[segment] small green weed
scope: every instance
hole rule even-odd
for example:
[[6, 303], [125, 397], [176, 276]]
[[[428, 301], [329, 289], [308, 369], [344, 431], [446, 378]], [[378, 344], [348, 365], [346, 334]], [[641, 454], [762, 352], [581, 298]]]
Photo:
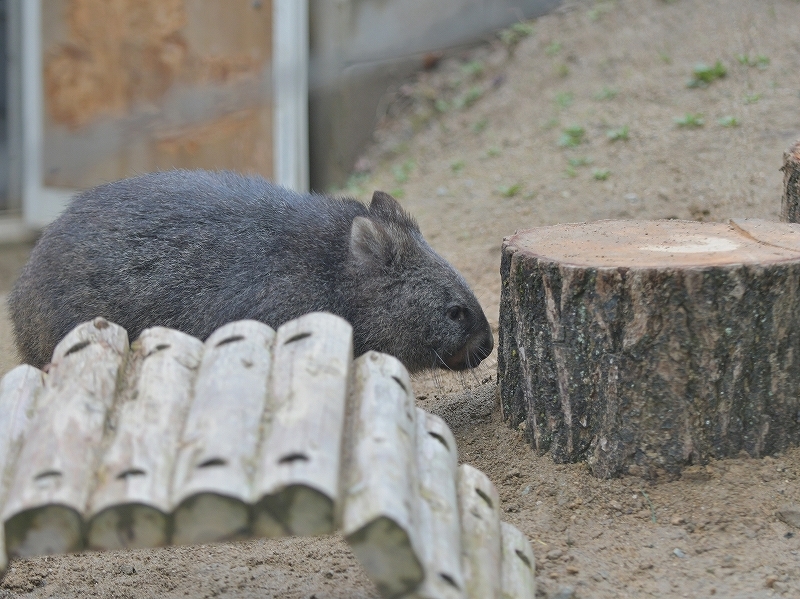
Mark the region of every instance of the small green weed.
[[578, 157], [568, 158], [568, 162], [571, 167], [577, 167], [586, 166], [592, 163], [592, 158], [584, 156], [582, 157]]
[[599, 101], [610, 100], [616, 98], [619, 92], [615, 87], [604, 86], [602, 90], [596, 94], [595, 94], [594, 98]]
[[718, 124], [724, 127], [736, 127], [740, 124], [738, 119], [734, 116], [730, 115], [727, 115], [722, 117], [717, 120]]
[[399, 184], [404, 184], [409, 180], [409, 176], [411, 172], [414, 168], [415, 164], [413, 160], [408, 160], [403, 163], [392, 167], [392, 171], [395, 181]]
[[606, 133], [607, 137], [611, 142], [620, 141], [627, 141], [629, 138], [629, 127], [626, 125], [618, 128], [608, 130]]
[[523, 39], [533, 34], [534, 30], [532, 26], [527, 23], [518, 22], [506, 29], [502, 30], [498, 34], [502, 42], [508, 46], [513, 46], [519, 43]]
[[552, 42], [545, 47], [545, 53], [549, 56], [554, 56], [559, 53], [562, 49], [562, 44], [558, 42]]
[[516, 183], [504, 186], [502, 185], [497, 188], [498, 193], [504, 197], [508, 198], [512, 197], [516, 195], [521, 191], [522, 187], [521, 183]]
[[608, 179], [611, 175], [611, 171], [606, 168], [597, 168], [592, 170], [592, 177], [596, 180], [600, 181], [604, 181]]
[[697, 63], [693, 69], [693, 73], [694, 77], [687, 82], [687, 87], [705, 87], [717, 79], [724, 78], [727, 74], [727, 69], [723, 63], [718, 60], [712, 67], [703, 63]]
[[562, 78], [566, 78], [569, 75], [570, 71], [568, 65], [564, 63], [562, 63], [556, 67], [555, 71], [558, 76]]
[[451, 108], [448, 102], [442, 98], [437, 98], [434, 103], [435, 109], [440, 113], [446, 113]]
[[695, 128], [700, 127], [704, 125], [705, 121], [702, 114], [696, 113], [686, 113], [684, 116], [675, 118], [674, 121], [679, 127], [690, 128]]
[[567, 178], [573, 178], [577, 176], [577, 171], [573, 166], [569, 166], [565, 169], [564, 173], [564, 177]]
[[454, 100], [454, 106], [459, 109], [467, 108], [473, 105], [477, 100], [481, 98], [484, 92], [482, 88], [478, 86], [473, 86], [465, 93]]
[[502, 152], [499, 148], [495, 146], [488, 147], [485, 153], [486, 157], [490, 157], [491, 158], [500, 156]]
[[478, 78], [482, 76], [485, 70], [483, 62], [478, 60], [473, 60], [464, 64], [461, 68], [462, 72], [469, 76], [474, 78]]
[[556, 95], [555, 101], [557, 105], [562, 108], [567, 108], [572, 105], [574, 98], [573, 92], [561, 92]]
[[585, 129], [577, 124], [564, 129], [561, 136], [558, 141], [558, 145], [562, 147], [576, 147], [582, 143], [585, 135]]
[[756, 103], [760, 100], [761, 96], [761, 94], [753, 93], [755, 94], [749, 94], [745, 96], [743, 100], [744, 104], [752, 104]]
[[472, 131], [477, 134], [478, 134], [484, 131], [488, 125], [488, 118], [481, 118], [472, 125]]
[[766, 69], [770, 63], [769, 57], [762, 55], [751, 56], [747, 54], [740, 54], [736, 56], [741, 65], [752, 67], [756, 67], [760, 70]]
[[460, 173], [465, 167], [465, 161], [463, 160], [457, 160], [453, 162], [450, 165], [451, 170], [455, 173]]

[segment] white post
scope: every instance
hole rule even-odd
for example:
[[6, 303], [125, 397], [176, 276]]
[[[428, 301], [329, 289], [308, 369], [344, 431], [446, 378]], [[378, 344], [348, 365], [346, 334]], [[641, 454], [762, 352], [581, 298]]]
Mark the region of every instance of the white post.
[[308, 137], [308, 63], [309, 57], [308, 0], [273, 0], [273, 87], [274, 109], [273, 144], [274, 182], [301, 193], [309, 190]]
[[44, 188], [43, 181], [44, 107], [42, 45], [42, 0], [26, 0], [21, 3], [21, 30], [22, 34], [20, 62], [21, 66], [22, 100], [22, 190], [23, 220], [25, 224], [33, 228], [42, 228], [57, 217], [64, 208], [73, 194], [72, 191], [53, 188]]

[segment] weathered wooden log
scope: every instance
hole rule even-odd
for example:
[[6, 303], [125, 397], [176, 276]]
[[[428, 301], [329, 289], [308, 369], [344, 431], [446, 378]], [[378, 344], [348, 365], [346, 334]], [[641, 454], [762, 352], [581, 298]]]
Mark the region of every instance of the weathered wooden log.
[[257, 499], [253, 526], [255, 533], [261, 536], [330, 534], [334, 529], [334, 507], [339, 497], [339, 484], [342, 438], [352, 362], [352, 328], [345, 320], [327, 313], [311, 313], [285, 324], [278, 329], [274, 344], [273, 375], [270, 380], [268, 405], [264, 425], [265, 435], [259, 450], [258, 466], [254, 489]]
[[154, 327], [143, 331], [131, 348], [132, 353], [126, 369], [124, 390], [117, 401], [112, 419], [110, 442], [102, 458], [97, 477], [98, 483], [91, 497], [87, 513], [87, 545], [93, 549], [141, 548], [166, 545], [169, 541], [170, 484], [179, 437], [192, 394], [192, 386], [203, 351], [203, 344], [197, 339], [178, 331], [161, 327]]
[[464, 597], [464, 582], [461, 563], [461, 539], [458, 500], [456, 485], [458, 461], [457, 448], [453, 434], [441, 418], [416, 407], [417, 468], [419, 479], [419, 503], [417, 511], [417, 527], [425, 578], [412, 597], [422, 599], [460, 599]]
[[400, 597], [415, 589], [425, 577], [421, 562], [416, 517], [418, 485], [416, 450], [416, 430], [414, 398], [408, 373], [399, 361], [387, 355], [369, 351], [354, 362], [352, 405], [348, 425], [342, 530], [354, 553], [384, 597]]
[[249, 534], [250, 520], [249, 505], [253, 499], [253, 480], [255, 473], [256, 455], [261, 434], [261, 422], [266, 403], [275, 331], [263, 323], [248, 320], [229, 323], [216, 331], [205, 341], [205, 349], [195, 384], [195, 394], [185, 425], [176, 462], [172, 499], [174, 505], [173, 544], [201, 543], [245, 537]]
[[[5, 502], [13, 466], [16, 462], [21, 446], [23, 437], [29, 428], [33, 418], [36, 402], [44, 384], [44, 373], [28, 365], [21, 365], [8, 372], [0, 382], [0, 509]], [[0, 534], [0, 577], [1, 579], [7, 567], [7, 558], [4, 534]]]
[[503, 599], [534, 599], [536, 595], [535, 568], [535, 560], [533, 551], [529, 541], [522, 532], [506, 522], [501, 522], [502, 554], [502, 562], [501, 585]]
[[460, 508], [462, 543], [462, 550], [466, 597], [470, 599], [500, 599], [501, 587], [502, 550], [500, 520], [500, 498], [494, 486], [485, 474], [465, 463], [459, 467], [458, 478], [458, 492]]
[[125, 330], [100, 318], [74, 328], [57, 346], [37, 406], [37, 413], [27, 433], [11, 480], [8, 498], [3, 510], [8, 555], [24, 556], [75, 551], [83, 547], [82, 515], [86, 507], [91, 483], [97, 468], [98, 454], [108, 411], [112, 404], [119, 371], [128, 350], [128, 339]]
[[677, 475], [683, 466], [736, 454], [743, 449], [753, 456], [774, 453], [800, 441], [800, 225], [736, 219], [728, 224], [675, 221], [612, 221], [544, 227], [518, 233], [504, 241], [498, 370], [504, 416], [515, 426], [523, 423], [535, 448], [561, 462], [587, 458], [594, 475], [604, 477], [626, 472], [647, 476]]
[[795, 223], [800, 222], [800, 140], [797, 140], [788, 150], [784, 152], [784, 163], [782, 169], [784, 176], [784, 187], [782, 199], [781, 219], [786, 222]]

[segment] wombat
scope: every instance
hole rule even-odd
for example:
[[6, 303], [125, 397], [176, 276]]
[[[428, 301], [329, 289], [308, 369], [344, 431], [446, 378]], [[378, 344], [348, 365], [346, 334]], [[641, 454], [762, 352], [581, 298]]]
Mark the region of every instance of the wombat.
[[475, 367], [493, 348], [492, 332], [478, 301], [462, 277], [424, 241], [416, 222], [390, 195], [376, 190], [369, 207], [353, 199], [295, 193], [258, 177], [226, 172], [176, 170], [154, 173], [106, 184], [81, 193], [43, 233], [8, 300], [19, 352], [25, 361], [40, 368], [49, 361], [55, 346], [75, 325], [100, 315], [126, 328], [132, 340], [145, 328], [158, 325], [174, 328], [203, 339], [227, 321], [256, 319], [274, 327], [311, 311], [326, 311], [343, 317], [353, 325], [355, 355], [374, 350], [397, 356], [411, 372], [436, 367], [459, 370]]

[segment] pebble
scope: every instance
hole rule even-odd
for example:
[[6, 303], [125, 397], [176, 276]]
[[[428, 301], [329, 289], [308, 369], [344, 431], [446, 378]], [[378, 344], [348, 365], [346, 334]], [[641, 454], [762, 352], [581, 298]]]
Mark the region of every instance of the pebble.
[[680, 525], [685, 523], [685, 519], [679, 516], [675, 516], [671, 519], [670, 523], [674, 526]]
[[686, 556], [686, 555], [684, 551], [683, 551], [679, 548], [674, 548], [673, 553], [676, 557], [681, 558], [687, 557]]
[[778, 518], [785, 523], [795, 527], [800, 528], [800, 506], [796, 504], [784, 504], [779, 509], [777, 513]]
[[120, 572], [123, 574], [128, 575], [132, 575], [136, 573], [136, 570], [133, 564], [122, 564], [120, 567]]
[[563, 551], [559, 549], [553, 549], [546, 554], [547, 559], [551, 560], [555, 560], [559, 558], [563, 555]]
[[573, 599], [575, 596], [575, 589], [572, 587], [566, 586], [564, 587], [560, 587], [552, 596], [551, 594], [551, 599]]
[[577, 566], [572, 565], [566, 567], [566, 572], [569, 574], [574, 575], [578, 574], [580, 570]]

